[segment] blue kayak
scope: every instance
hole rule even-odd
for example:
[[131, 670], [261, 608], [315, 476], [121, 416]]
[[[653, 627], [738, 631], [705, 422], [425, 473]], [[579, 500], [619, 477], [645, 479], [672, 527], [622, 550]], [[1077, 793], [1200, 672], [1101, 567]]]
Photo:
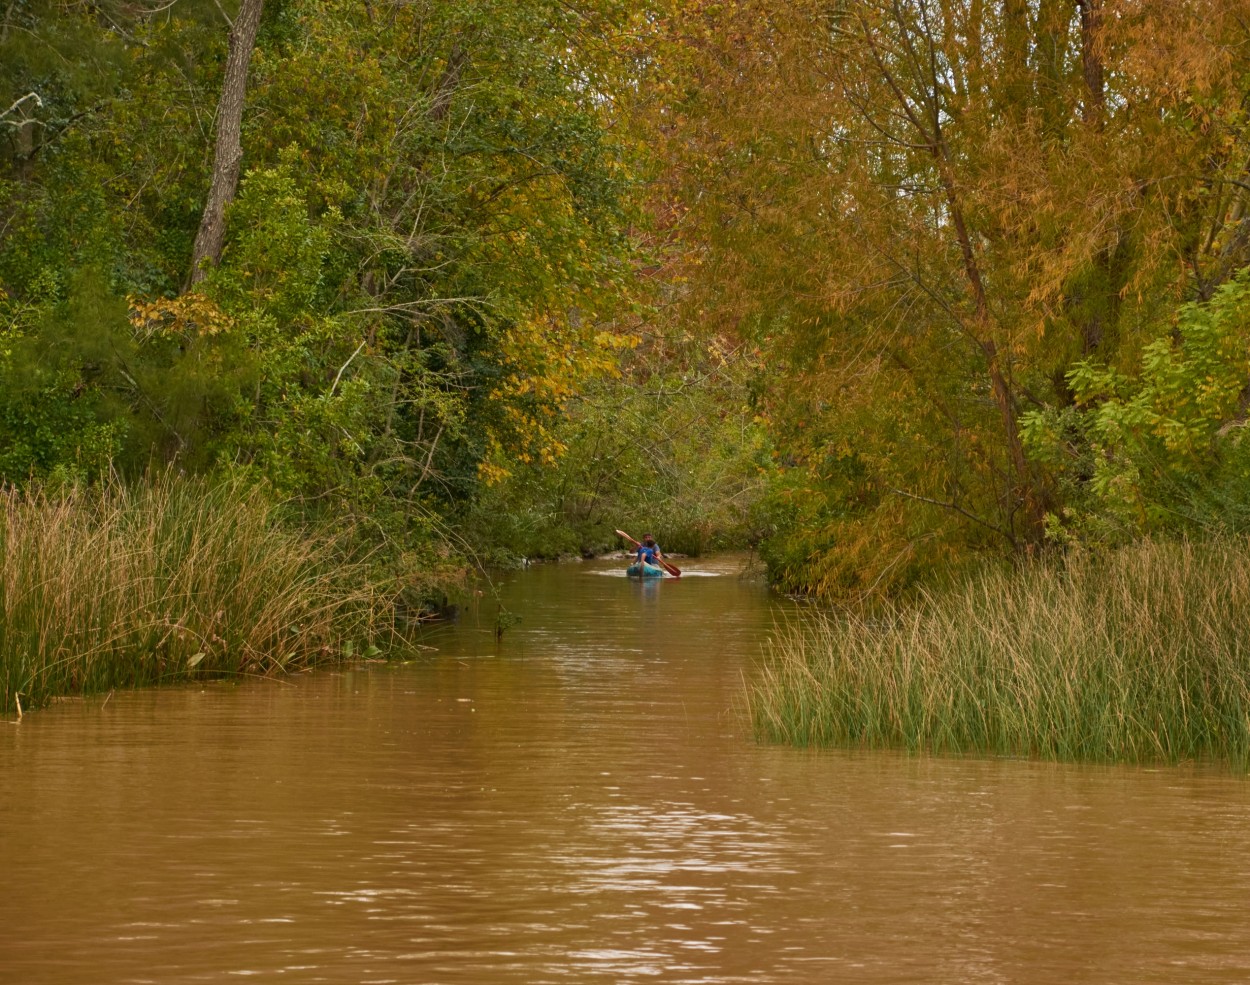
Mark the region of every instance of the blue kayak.
[[644, 563], [635, 562], [626, 569], [627, 576], [632, 577], [656, 578], [664, 576], [664, 570], [658, 566], [643, 562]]

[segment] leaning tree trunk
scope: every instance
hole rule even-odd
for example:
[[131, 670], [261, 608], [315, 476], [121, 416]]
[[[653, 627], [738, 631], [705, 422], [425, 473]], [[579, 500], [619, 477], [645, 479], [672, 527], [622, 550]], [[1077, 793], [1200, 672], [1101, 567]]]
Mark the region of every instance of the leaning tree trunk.
[[241, 128], [248, 71], [258, 29], [264, 0], [242, 0], [230, 33], [227, 63], [218, 105], [216, 141], [210, 190], [193, 250], [190, 284], [194, 285], [205, 278], [208, 266], [215, 266], [220, 259], [225, 237], [225, 211], [236, 193], [242, 159]]

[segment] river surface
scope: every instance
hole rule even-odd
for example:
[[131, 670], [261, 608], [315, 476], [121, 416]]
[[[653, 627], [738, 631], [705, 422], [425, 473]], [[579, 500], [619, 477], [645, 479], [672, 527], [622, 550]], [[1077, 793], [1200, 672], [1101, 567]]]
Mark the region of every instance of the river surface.
[[0, 727], [0, 982], [24, 985], [257, 981], [304, 983], [991, 983], [1244, 983], [1250, 981], [1250, 785], [1219, 770], [1087, 768], [1009, 760], [962, 760], [857, 752], [812, 752], [756, 745], [741, 711], [741, 695], [769, 629], [793, 610], [740, 572], [741, 558], [686, 561], [691, 577], [644, 585], [624, 579], [610, 562], [540, 566], [504, 578], [500, 598], [523, 619], [495, 640], [496, 603], [488, 596], [456, 624], [426, 635], [428, 650], [410, 661], [268, 681], [128, 693], [57, 706]]

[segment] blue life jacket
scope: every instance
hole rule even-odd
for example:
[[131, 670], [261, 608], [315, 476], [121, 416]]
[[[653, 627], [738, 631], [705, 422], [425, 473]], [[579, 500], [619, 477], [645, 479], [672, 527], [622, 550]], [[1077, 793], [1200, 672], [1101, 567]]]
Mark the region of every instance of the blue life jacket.
[[653, 565], [657, 565], [656, 555], [659, 546], [654, 546], [640, 545], [637, 552], [638, 559], [646, 563]]

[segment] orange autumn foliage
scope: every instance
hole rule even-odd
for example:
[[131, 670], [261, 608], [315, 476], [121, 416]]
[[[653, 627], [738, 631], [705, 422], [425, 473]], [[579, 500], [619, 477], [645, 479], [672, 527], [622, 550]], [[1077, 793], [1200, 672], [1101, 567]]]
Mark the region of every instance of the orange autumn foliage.
[[1021, 417], [1031, 411], [1072, 405], [1067, 375], [1082, 359], [1128, 367], [1186, 298], [1205, 299], [1250, 261], [1250, 147], [1243, 83], [1250, 66], [1244, 43], [1250, 2], [1135, 0], [861, 0], [681, 4], [663, 24], [664, 63], [680, 74], [649, 107], [666, 162], [661, 186], [688, 211], [671, 210], [691, 281], [689, 307], [716, 331], [727, 326], [764, 348], [773, 371], [765, 400], [787, 463], [772, 502], [775, 535], [766, 551], [783, 581], [839, 596], [905, 583], [919, 572], [986, 549], [1029, 553], [1045, 542], [1048, 515], [1061, 511], [1067, 494], [1047, 464], [1031, 458], [1021, 437]]

